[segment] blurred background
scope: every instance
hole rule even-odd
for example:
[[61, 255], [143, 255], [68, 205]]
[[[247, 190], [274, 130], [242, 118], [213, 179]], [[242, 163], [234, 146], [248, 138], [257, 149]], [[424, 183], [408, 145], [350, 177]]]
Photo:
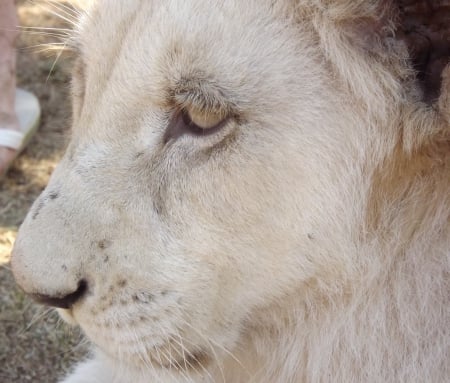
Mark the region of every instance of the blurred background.
[[70, 130], [71, 111], [70, 106], [70, 77], [72, 57], [71, 53], [63, 49], [65, 29], [72, 28], [82, 2], [81, 0], [17, 0], [17, 6], [21, 28], [21, 35], [17, 47], [18, 60], [17, 69], [18, 86], [33, 92], [40, 100], [42, 111], [41, 122], [37, 133], [21, 156], [15, 161], [7, 176], [0, 183], [0, 382], [7, 383], [42, 382], [49, 383], [58, 381], [76, 360], [80, 360], [86, 352], [87, 345], [78, 330], [69, 327], [61, 321], [53, 310], [36, 305], [23, 294], [15, 285], [9, 266], [10, 252], [18, 229], [33, 201], [42, 191], [64, 150]]

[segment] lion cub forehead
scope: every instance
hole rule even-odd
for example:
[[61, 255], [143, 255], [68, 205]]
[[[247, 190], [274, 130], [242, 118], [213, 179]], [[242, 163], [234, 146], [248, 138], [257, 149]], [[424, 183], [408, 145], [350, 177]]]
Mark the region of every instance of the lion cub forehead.
[[[312, 55], [306, 54], [298, 55], [300, 40], [292, 35], [298, 32], [298, 28], [292, 28], [287, 21], [277, 17], [269, 0], [227, 1], [198, 0], [132, 1], [128, 3], [102, 0], [92, 13], [80, 36], [83, 53], [87, 61], [97, 66], [103, 77], [107, 77], [114, 72], [122, 74], [121, 82], [131, 85], [134, 78], [137, 82], [136, 86], [142, 88], [142, 78], [148, 87], [147, 95], [161, 98], [176, 88], [182, 89], [195, 83], [208, 85], [207, 93], [216, 92], [233, 99], [233, 103], [240, 103], [238, 92], [251, 103], [252, 92], [269, 94], [272, 90], [261, 88], [261, 77], [270, 76], [274, 85], [278, 81], [286, 81], [286, 73], [297, 73], [302, 60], [308, 61]], [[132, 75], [138, 72], [141, 77]]]
[[201, 32], [206, 37], [219, 28], [226, 28], [233, 31], [238, 25], [240, 29], [250, 21], [256, 28], [258, 19], [268, 16], [269, 11], [273, 8], [271, 0], [249, 0], [244, 2], [240, 0], [131, 0], [124, 1], [108, 0], [97, 0], [89, 3], [85, 10], [85, 14], [80, 23], [79, 29], [81, 33], [81, 43], [88, 45], [93, 40], [103, 39], [107, 48], [115, 40], [123, 36], [127, 29], [140, 28], [142, 33], [145, 33], [144, 27], [149, 32], [161, 34], [170, 30], [174, 33], [181, 32], [191, 36]]

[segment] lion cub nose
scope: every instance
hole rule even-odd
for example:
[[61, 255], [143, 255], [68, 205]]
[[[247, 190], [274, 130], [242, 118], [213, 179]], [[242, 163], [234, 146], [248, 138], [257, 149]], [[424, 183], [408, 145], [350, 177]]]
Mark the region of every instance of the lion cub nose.
[[[46, 262], [36, 262], [32, 252], [24, 252], [19, 235], [12, 253], [11, 262], [12, 271], [17, 283], [25, 293], [36, 301], [43, 304], [59, 308], [68, 309], [83, 298], [86, 294], [88, 290], [88, 283], [86, 279], [79, 276], [82, 272], [77, 268], [53, 260]], [[62, 272], [63, 269], [68, 272]]]
[[84, 296], [87, 290], [87, 283], [85, 280], [81, 280], [78, 284], [78, 286], [76, 290], [68, 293], [64, 293], [52, 296], [37, 293], [33, 293], [29, 294], [34, 300], [38, 302], [46, 305], [64, 309], [68, 309], [79, 300]]

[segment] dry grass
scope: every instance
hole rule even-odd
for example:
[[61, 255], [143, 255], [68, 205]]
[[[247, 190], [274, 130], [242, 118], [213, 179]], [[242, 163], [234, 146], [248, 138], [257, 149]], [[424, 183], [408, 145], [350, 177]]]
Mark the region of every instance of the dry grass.
[[[63, 151], [70, 122], [70, 106], [68, 100], [71, 60], [70, 56], [63, 54], [55, 64], [55, 52], [45, 52], [40, 49], [30, 48], [44, 43], [55, 42], [55, 37], [35, 33], [23, 32], [19, 43], [18, 60], [18, 81], [20, 86], [35, 93], [40, 100], [43, 112], [39, 131], [26, 150], [16, 162], [6, 178], [0, 182], [0, 382], [9, 383], [38, 382], [54, 383], [74, 361], [82, 357], [86, 350], [85, 344], [79, 332], [61, 323], [55, 313], [33, 303], [16, 287], [8, 264], [9, 256], [18, 228], [31, 204], [45, 186], [53, 170]], [[17, 1], [21, 25], [41, 27], [68, 27], [67, 22], [58, 18], [37, 2]], [[63, 0], [59, 3], [69, 4]]]

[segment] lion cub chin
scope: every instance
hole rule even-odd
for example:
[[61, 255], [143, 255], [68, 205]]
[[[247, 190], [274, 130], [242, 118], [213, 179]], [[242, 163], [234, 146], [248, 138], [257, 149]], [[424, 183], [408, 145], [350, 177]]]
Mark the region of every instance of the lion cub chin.
[[430, 106], [417, 80], [406, 43], [394, 34], [399, 12], [408, 12], [402, 1], [388, 5], [386, 1], [314, 0], [203, 0], [131, 1], [101, 0], [91, 3], [71, 40], [79, 54], [73, 73], [73, 130], [67, 152], [21, 227], [11, 261], [17, 283], [36, 300], [58, 308], [66, 320], [81, 327], [94, 346], [93, 355], [76, 367], [63, 383], [168, 383], [441, 382], [450, 381], [449, 359], [450, 139], [450, 71], [445, 69], [439, 99]]

